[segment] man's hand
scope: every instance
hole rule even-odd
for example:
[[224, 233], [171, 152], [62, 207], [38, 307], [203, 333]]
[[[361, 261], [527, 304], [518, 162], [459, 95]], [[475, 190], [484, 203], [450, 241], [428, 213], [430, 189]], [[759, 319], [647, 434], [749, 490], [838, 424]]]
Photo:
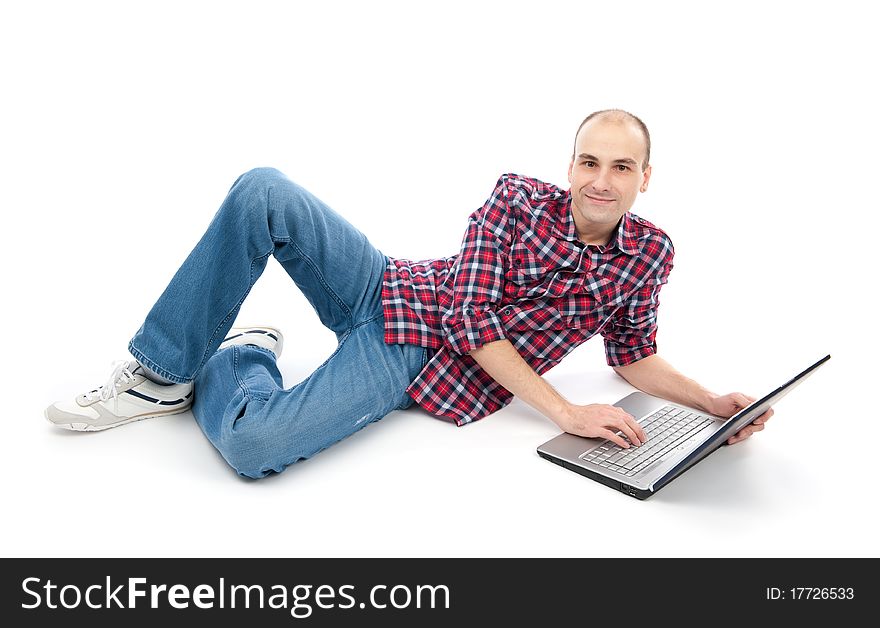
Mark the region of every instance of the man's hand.
[[[706, 404], [708, 412], [717, 416], [725, 418], [732, 416], [756, 400], [754, 398], [739, 392], [735, 392], [722, 396], [713, 397]], [[756, 432], [763, 430], [766, 422], [774, 413], [772, 409], [768, 410], [727, 440], [727, 444], [731, 445], [744, 440]]]
[[570, 404], [567, 409], [566, 416], [557, 422], [565, 432], [580, 436], [604, 438], [610, 440], [623, 448], [627, 448], [631, 445], [616, 432], [620, 431], [634, 445], [639, 446], [647, 440], [647, 435], [634, 417], [623, 410], [614, 406], [601, 404], [576, 405]]

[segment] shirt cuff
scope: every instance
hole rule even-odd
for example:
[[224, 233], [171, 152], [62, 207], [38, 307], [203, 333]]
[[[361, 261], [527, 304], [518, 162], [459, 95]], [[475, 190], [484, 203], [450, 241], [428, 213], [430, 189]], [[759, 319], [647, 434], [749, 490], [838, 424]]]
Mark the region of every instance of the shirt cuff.
[[467, 306], [462, 311], [458, 320], [448, 326], [445, 341], [447, 348], [459, 355], [464, 355], [484, 345], [494, 341], [504, 339], [506, 335], [500, 319], [494, 311], [486, 309], [482, 310]]
[[612, 367], [623, 367], [655, 354], [657, 352], [655, 343], [638, 347], [623, 347], [619, 345], [612, 345], [606, 342], [606, 360], [608, 365]]

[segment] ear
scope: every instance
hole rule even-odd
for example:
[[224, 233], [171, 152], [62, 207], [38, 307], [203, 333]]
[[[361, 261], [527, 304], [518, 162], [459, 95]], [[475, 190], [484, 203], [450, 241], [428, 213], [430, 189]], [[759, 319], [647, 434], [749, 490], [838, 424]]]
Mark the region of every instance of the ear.
[[571, 185], [572, 182], [572, 171], [574, 163], [574, 157], [572, 157], [568, 168], [568, 180]]
[[643, 179], [642, 183], [640, 187], [640, 192], [646, 192], [648, 188], [648, 185], [652, 170], [651, 165], [648, 165], [643, 174]]

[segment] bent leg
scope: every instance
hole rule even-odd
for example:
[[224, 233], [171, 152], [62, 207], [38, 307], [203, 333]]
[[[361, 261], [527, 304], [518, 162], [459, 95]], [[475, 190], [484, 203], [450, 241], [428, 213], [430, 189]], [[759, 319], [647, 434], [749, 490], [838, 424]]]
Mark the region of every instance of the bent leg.
[[201, 429], [226, 460], [240, 475], [255, 478], [282, 471], [291, 464], [308, 458], [396, 409], [410, 406], [411, 400], [404, 391], [425, 364], [426, 349], [412, 345], [386, 345], [383, 340], [383, 322], [380, 316], [359, 324], [343, 336], [334, 354], [307, 379], [288, 390], [281, 389], [281, 376], [271, 352], [249, 346], [234, 346], [216, 353], [206, 363], [196, 382], [197, 391], [193, 411]]
[[372, 245], [364, 234], [315, 196], [276, 170], [262, 169], [255, 183], [266, 191], [271, 236], [276, 245], [274, 255], [314, 308], [322, 323], [340, 338], [356, 325], [374, 317], [381, 312], [381, 293], [383, 277], [388, 259]]
[[367, 241], [366, 237], [325, 204], [278, 171], [270, 168], [258, 168], [244, 174], [235, 182], [202, 238], [184, 262], [129, 343], [129, 350], [140, 362], [163, 378], [180, 383], [193, 380], [216, 350], [231, 327], [243, 301], [263, 271], [269, 256], [274, 255], [310, 301], [324, 324], [341, 338], [356, 325], [381, 311], [381, 284], [387, 259]]

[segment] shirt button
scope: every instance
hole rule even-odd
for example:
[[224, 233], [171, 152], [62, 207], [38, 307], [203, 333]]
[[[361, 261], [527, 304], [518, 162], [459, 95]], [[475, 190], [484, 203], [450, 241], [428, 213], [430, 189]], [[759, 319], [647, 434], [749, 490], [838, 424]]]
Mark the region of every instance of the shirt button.
[[473, 309], [470, 307], [466, 307], [465, 309], [464, 307], [463, 313], [468, 316], [473, 315]]
[[519, 258], [514, 258], [513, 260], [513, 264], [515, 267], [519, 267], [521, 264], [521, 259]]

